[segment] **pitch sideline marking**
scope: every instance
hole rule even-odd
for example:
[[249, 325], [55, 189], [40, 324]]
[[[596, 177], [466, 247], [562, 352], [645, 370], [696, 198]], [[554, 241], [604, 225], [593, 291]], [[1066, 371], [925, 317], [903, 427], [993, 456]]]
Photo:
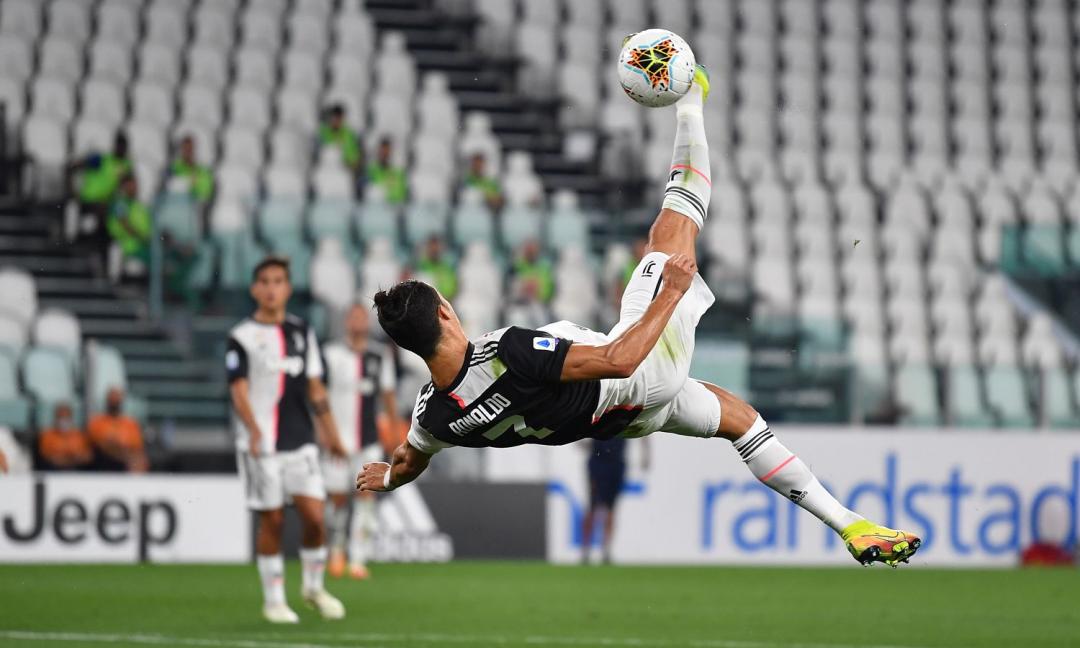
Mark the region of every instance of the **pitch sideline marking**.
[[271, 642], [252, 639], [210, 639], [188, 638], [149, 634], [82, 633], [70, 632], [4, 631], [0, 631], [0, 639], [35, 641], [112, 643], [130, 643], [150, 645], [185, 646], [212, 648], [341, 648], [336, 644], [327, 644]]
[[[409, 634], [347, 633], [302, 633], [297, 637], [308, 637], [321, 640], [354, 641], [406, 644], [417, 642], [441, 644], [570, 646], [656, 647], [663, 646], [687, 646], [691, 648], [919, 648], [914, 646], [880, 645], [867, 645], [772, 642], [710, 639], [678, 641], [654, 639], [603, 637], [557, 637], [535, 636], [512, 637], [502, 636], [479, 636], [425, 633]], [[245, 635], [251, 639], [208, 639], [175, 637], [151, 634], [87, 633], [66, 632], [0, 631], [0, 638], [33, 641], [116, 643], [132, 643], [148, 645], [177, 645], [210, 648], [337, 648], [340, 644], [301, 643], [282, 641], [266, 642], [266, 637], [278, 640], [290, 636], [279, 633], [258, 633]]]

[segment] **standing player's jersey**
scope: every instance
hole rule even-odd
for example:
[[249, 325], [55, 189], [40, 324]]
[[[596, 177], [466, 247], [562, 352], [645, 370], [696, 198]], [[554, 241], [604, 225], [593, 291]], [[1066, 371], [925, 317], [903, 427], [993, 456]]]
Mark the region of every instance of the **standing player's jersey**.
[[338, 426], [343, 446], [350, 454], [379, 442], [376, 420], [378, 401], [382, 394], [396, 389], [396, 373], [392, 357], [385, 347], [371, 341], [362, 353], [357, 353], [341, 342], [326, 345], [325, 354], [330, 404]]
[[[600, 380], [561, 383], [559, 379], [567, 352], [574, 341], [603, 344], [607, 337], [568, 322], [560, 322], [537, 330], [512, 327], [491, 332], [469, 344], [464, 364], [454, 381], [445, 389], [438, 390], [431, 382], [419, 392], [408, 439], [413, 447], [430, 454], [448, 446], [487, 447], [510, 447], [527, 443], [561, 445], [585, 438], [610, 438], [622, 432], [642, 409], [638, 408], [616, 408], [600, 411], [602, 385]], [[548, 331], [558, 331], [560, 338]]]
[[[249, 317], [235, 326], [230, 333], [226, 357], [226, 364], [229, 382], [244, 378], [248, 379], [248, 396], [253, 415], [262, 433], [262, 449], [265, 453], [292, 450], [315, 441], [313, 424], [308, 405], [308, 379], [323, 377], [324, 371], [317, 340], [309, 326], [299, 318], [289, 315], [281, 325], [259, 323]], [[245, 451], [249, 444], [249, 432], [234, 411], [233, 420], [238, 450]]]

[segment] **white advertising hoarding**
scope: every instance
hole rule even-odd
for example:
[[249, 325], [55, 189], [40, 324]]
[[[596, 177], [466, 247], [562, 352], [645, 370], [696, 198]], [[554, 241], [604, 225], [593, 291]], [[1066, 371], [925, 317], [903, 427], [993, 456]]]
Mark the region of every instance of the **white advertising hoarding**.
[[[1080, 486], [1080, 434], [1067, 434], [847, 429], [841, 432], [812, 428], [772, 427], [778, 438], [803, 459], [843, 504], [879, 522], [918, 533], [925, 541], [914, 563], [965, 566], [1004, 566], [1016, 564], [1018, 553], [1038, 534], [1077, 538]], [[755, 480], [726, 441], [691, 439], [656, 433], [650, 437], [652, 466], [645, 473], [632, 464], [618, 507], [613, 555], [618, 563], [833, 564], [854, 564], [836, 535], [809, 514]], [[575, 562], [581, 559], [580, 521], [587, 498], [585, 455], [579, 446], [553, 448], [530, 447], [511, 450], [510, 463], [546, 474], [548, 481], [548, 557], [554, 562]], [[489, 454], [488, 461], [498, 463], [502, 449]]]
[[240, 480], [234, 475], [213, 475], [41, 474], [0, 477], [0, 562], [133, 562], [140, 559], [156, 562], [241, 562], [251, 559], [251, 526]]

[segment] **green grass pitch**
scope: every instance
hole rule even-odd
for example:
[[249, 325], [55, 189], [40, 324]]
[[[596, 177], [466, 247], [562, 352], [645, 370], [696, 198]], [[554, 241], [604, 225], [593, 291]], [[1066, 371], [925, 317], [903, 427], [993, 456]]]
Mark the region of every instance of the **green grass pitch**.
[[290, 563], [287, 584], [290, 601], [303, 618], [297, 627], [272, 626], [261, 621], [259, 591], [254, 566], [0, 566], [0, 646], [201, 646], [211, 648], [313, 648], [342, 646], [400, 648], [570, 647], [781, 648], [1040, 646], [1080, 646], [1080, 574], [1075, 570], [989, 571], [869, 568], [829, 569], [605, 567], [558, 567], [535, 563], [460, 563], [441, 565], [376, 565], [371, 582], [330, 581], [328, 588], [346, 602], [348, 619], [326, 623], [302, 606], [298, 593], [299, 567]]

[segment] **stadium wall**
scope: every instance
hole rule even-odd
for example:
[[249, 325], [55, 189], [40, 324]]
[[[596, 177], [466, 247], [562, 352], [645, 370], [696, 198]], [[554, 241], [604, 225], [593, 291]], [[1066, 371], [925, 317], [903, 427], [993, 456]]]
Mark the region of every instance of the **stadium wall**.
[[[799, 427], [780, 427], [778, 436], [809, 465], [844, 504], [889, 526], [915, 531], [925, 540], [915, 562], [943, 566], [1015, 566], [1020, 551], [1036, 537], [1059, 542], [1077, 538], [1080, 491], [1080, 436], [1073, 434], [847, 429], [841, 432]], [[838, 537], [810, 515], [755, 481], [726, 442], [655, 435], [651, 437], [651, 467], [644, 473], [634, 461], [619, 504], [613, 556], [622, 563], [852, 564]], [[587, 494], [583, 452], [572, 447], [552, 448], [529, 447], [513, 451], [518, 474], [548, 473], [548, 559], [561, 563], [577, 562], [581, 555], [580, 519]], [[503, 459], [501, 451], [489, 457], [489, 464]]]

